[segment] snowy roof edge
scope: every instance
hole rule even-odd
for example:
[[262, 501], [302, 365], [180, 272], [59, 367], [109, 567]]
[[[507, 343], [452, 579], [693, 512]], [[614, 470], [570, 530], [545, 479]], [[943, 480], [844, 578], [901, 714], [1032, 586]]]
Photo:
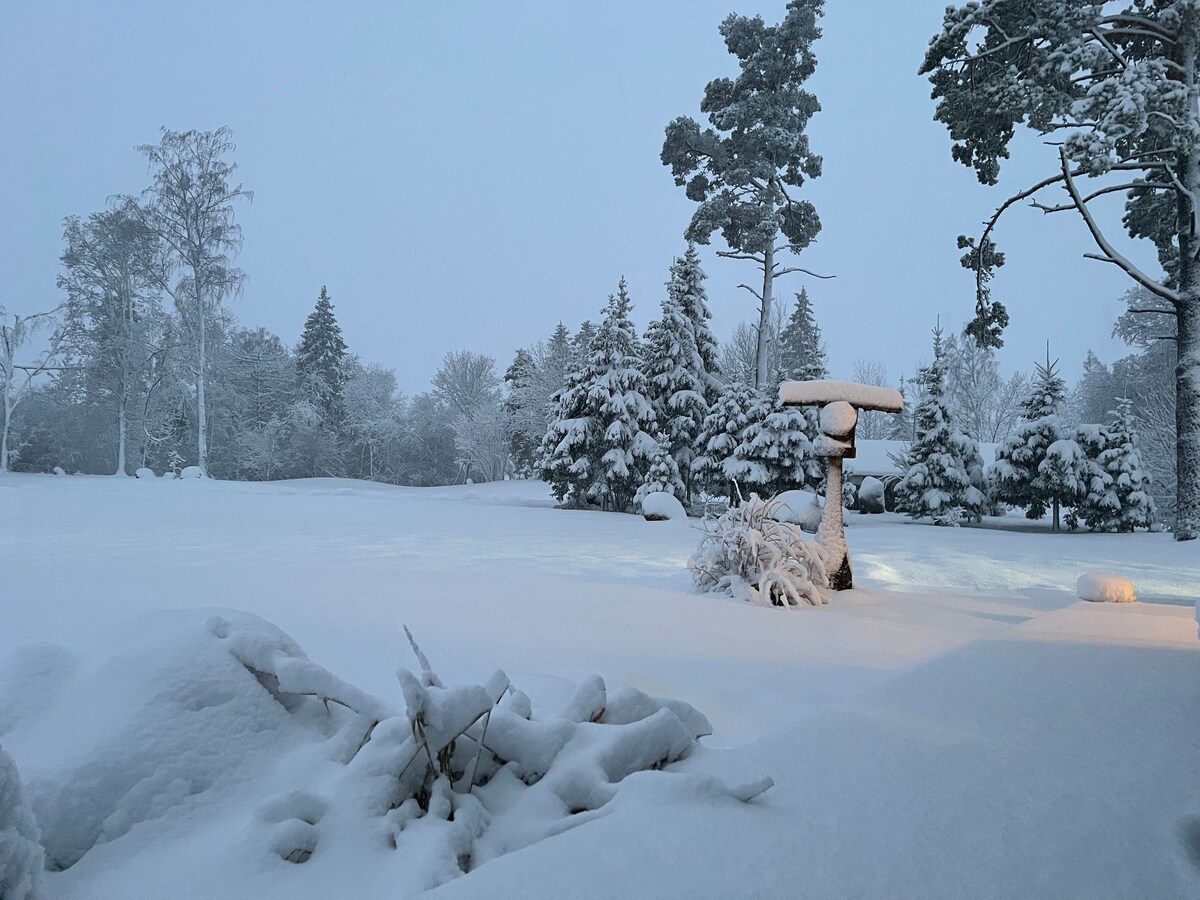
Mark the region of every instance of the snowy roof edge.
[[860, 409], [899, 413], [903, 408], [903, 396], [895, 389], [840, 380], [813, 380], [809, 381], [786, 381], [781, 384], [779, 390], [779, 402], [784, 405], [820, 405], [836, 401], [845, 401]]

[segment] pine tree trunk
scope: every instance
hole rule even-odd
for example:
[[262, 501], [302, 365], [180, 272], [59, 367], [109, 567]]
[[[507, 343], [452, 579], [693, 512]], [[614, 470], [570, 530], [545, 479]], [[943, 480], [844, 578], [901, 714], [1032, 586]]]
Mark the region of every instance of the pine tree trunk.
[[[1192, 227], [1194, 212], [1189, 194], [1178, 192], [1179, 292], [1181, 296], [1177, 311], [1176, 420], [1177, 513], [1174, 538], [1180, 541], [1197, 539], [1200, 535], [1200, 274], [1197, 270], [1196, 255], [1200, 242]], [[1183, 182], [1193, 198], [1200, 185], [1200, 153], [1180, 154], [1178, 161]], [[1189, 69], [1194, 68], [1195, 46], [1187, 46], [1188, 51]], [[1195, 71], [1188, 80], [1194, 85]], [[1193, 108], [1195, 104], [1195, 92], [1193, 88]]]
[[116, 471], [115, 475], [122, 476], [126, 474], [126, 442], [127, 420], [127, 399], [123, 390], [119, 401], [118, 424], [118, 447]]
[[8, 404], [7, 399], [8, 384], [3, 385], [6, 392], [4, 399], [4, 417], [2, 426], [0, 426], [0, 473], [9, 472], [8, 455], [8, 449], [9, 429], [11, 417], [11, 409]]
[[766, 392], [769, 373], [769, 331], [773, 298], [774, 250], [773, 245], [769, 245], [764, 253], [763, 270], [763, 286], [761, 295], [760, 314], [757, 338], [756, 369], [755, 387], [761, 392]]
[[1053, 500], [1052, 507], [1052, 531], [1056, 532], [1060, 530], [1060, 504], [1057, 498]]

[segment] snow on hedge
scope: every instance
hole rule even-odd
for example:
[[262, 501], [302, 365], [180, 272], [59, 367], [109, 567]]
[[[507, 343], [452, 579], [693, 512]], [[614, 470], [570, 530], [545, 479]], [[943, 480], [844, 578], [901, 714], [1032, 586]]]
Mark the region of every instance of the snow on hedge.
[[[40, 760], [27, 784], [51, 870], [87, 871], [144, 853], [148, 844], [202, 845], [223, 890], [254, 896], [257, 877], [297, 878], [319, 894], [351, 872], [392, 885], [398, 897], [429, 889], [489, 861], [607, 814], [610, 802], [652, 804], [656, 788], [632, 773], [671, 780], [684, 793], [748, 800], [770, 787], [770, 778], [727, 787], [704, 776], [653, 772], [690, 755], [711, 727], [704, 716], [684, 702], [655, 698], [629, 687], [610, 691], [597, 675], [584, 680], [562, 709], [534, 711], [532, 701], [499, 670], [482, 684], [444, 685], [414, 643], [419, 671], [398, 670], [397, 705], [362, 692], [310, 660], [286, 634], [258, 617], [222, 610], [214, 614], [174, 613], [148, 617], [107, 663], [77, 679], [56, 710], [34, 710], [15, 716], [12, 727], [72, 735], [71, 744]], [[31, 864], [41, 869], [41, 848], [27, 843], [32, 820], [14, 798], [15, 773], [0, 753], [0, 898], [18, 898]], [[8, 674], [0, 692], [28, 691], [27, 676]]]
[[16, 765], [0, 746], [0, 897], [4, 900], [24, 900], [33, 896], [43, 864], [43, 852], [39, 842], [36, 822], [23, 791]]
[[640, 500], [641, 513], [648, 520], [677, 520], [686, 521], [687, 514], [680, 500], [672, 493], [664, 491], [653, 491], [645, 494]]
[[779, 402], [786, 405], [822, 405], [838, 401], [845, 401], [858, 408], [899, 413], [903, 408], [903, 398], [899, 391], [894, 389], [839, 380], [816, 380], [812, 381], [786, 381], [781, 384], [779, 390]]
[[1095, 602], [1135, 602], [1137, 598], [1133, 584], [1127, 578], [1113, 574], [1100, 572], [1084, 573], [1078, 578], [1076, 586], [1077, 594], [1080, 599]]

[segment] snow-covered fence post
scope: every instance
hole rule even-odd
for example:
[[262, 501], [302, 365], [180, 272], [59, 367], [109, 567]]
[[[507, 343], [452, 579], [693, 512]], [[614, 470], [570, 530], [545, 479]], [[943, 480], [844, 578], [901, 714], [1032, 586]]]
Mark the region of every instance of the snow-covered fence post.
[[855, 457], [855, 428], [860, 410], [900, 413], [903, 408], [903, 397], [897, 390], [845, 381], [816, 380], [783, 382], [780, 387], [780, 403], [785, 406], [819, 406], [819, 433], [814, 443], [814, 455], [828, 459], [824, 510], [816, 538], [829, 554], [826, 566], [830, 576], [830, 587], [834, 590], [846, 590], [853, 586], [850, 558], [845, 538], [842, 501], [843, 459]]

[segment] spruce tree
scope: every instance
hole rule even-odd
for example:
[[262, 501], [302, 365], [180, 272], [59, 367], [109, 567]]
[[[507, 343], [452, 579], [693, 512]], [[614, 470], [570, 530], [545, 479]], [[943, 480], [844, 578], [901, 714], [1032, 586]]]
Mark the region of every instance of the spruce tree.
[[515, 355], [503, 378], [508, 388], [508, 392], [503, 404], [504, 415], [509, 433], [509, 450], [516, 473], [524, 477], [532, 470], [540, 440], [544, 434], [545, 422], [536, 409], [531, 409], [528, 403], [530, 390], [536, 376], [536, 367], [532, 354], [522, 347]]
[[751, 489], [765, 498], [786, 490], [797, 489], [807, 485], [815, 488], [823, 478], [823, 467], [814, 456], [811, 437], [812, 423], [806, 409], [799, 407], [783, 407], [762, 397], [759, 404], [747, 412], [751, 422], [741, 433], [739, 443], [723, 466], [726, 475], [737, 482], [744, 492]]
[[1067, 388], [1048, 356], [1045, 365], [1037, 363], [1033, 391], [1023, 403], [1024, 420], [1010, 439], [998, 449], [996, 464], [992, 471], [992, 490], [996, 500], [1025, 509], [1027, 518], [1040, 520], [1049, 509], [1053, 509], [1053, 529], [1059, 530], [1060, 508], [1078, 502], [1079, 472], [1071, 470], [1067, 460], [1080, 458], [1070, 447], [1074, 436], [1067, 428], [1063, 416]]
[[660, 318], [648, 327], [645, 342], [645, 368], [650, 398], [669, 450], [680, 472], [684, 474], [684, 491], [680, 498], [686, 501], [691, 497], [691, 463], [697, 454], [696, 440], [717, 389], [716, 342], [708, 328], [709, 313], [703, 285], [704, 278], [694, 246], [689, 244], [687, 253], [673, 262]]
[[930, 517], [935, 525], [955, 525], [965, 516], [979, 521], [987, 501], [982, 488], [983, 463], [977, 442], [954, 425], [946, 399], [946, 359], [941, 327], [934, 330], [934, 356], [932, 364], [919, 370], [918, 380], [925, 397], [915, 411], [916, 436], [906, 452], [907, 469], [896, 488], [896, 508], [914, 519]]
[[628, 511], [649, 467], [651, 457], [656, 450], [654, 411], [646, 394], [647, 382], [639, 366], [637, 336], [629, 316], [631, 304], [624, 278], [620, 279], [617, 295], [610, 295], [604, 319], [595, 336], [587, 366], [569, 376], [566, 387], [557, 395], [558, 412], [540, 446], [538, 468], [560, 502], [571, 505], [597, 504], [606, 509]]
[[796, 296], [796, 305], [787, 324], [779, 336], [780, 344], [779, 360], [781, 380], [818, 380], [827, 377], [827, 354], [822, 344], [820, 328], [816, 321], [806, 289], [802, 289]]
[[1149, 528], [1153, 522], [1155, 509], [1151, 494], [1151, 478], [1141, 464], [1135, 420], [1131, 400], [1123, 397], [1109, 414], [1110, 420], [1106, 426], [1081, 426], [1081, 442], [1091, 464], [1083, 499], [1072, 517], [1072, 521], [1080, 521], [1093, 531], [1131, 532], [1136, 528]]
[[665, 434], [660, 432], [656, 439], [657, 445], [650, 454], [645, 479], [636, 491], [635, 502], [639, 505], [647, 494], [655, 492], [669, 493], [681, 500], [685, 499], [685, 486], [677, 464], [670, 450], [669, 440]]
[[727, 489], [732, 503], [737, 497], [724, 467], [725, 462], [730, 459], [741, 442], [743, 432], [763, 410], [765, 402], [761, 394], [749, 384], [736, 381], [724, 386], [706, 417], [696, 438], [696, 447], [701, 450], [693, 460], [691, 466], [692, 476], [696, 484], [713, 493], [724, 493]]
[[342, 337], [326, 287], [322, 286], [314, 311], [307, 317], [297, 354], [296, 365], [301, 388], [321, 414], [322, 423], [333, 432], [340, 426], [343, 416], [342, 390], [347, 379], [347, 346]]

